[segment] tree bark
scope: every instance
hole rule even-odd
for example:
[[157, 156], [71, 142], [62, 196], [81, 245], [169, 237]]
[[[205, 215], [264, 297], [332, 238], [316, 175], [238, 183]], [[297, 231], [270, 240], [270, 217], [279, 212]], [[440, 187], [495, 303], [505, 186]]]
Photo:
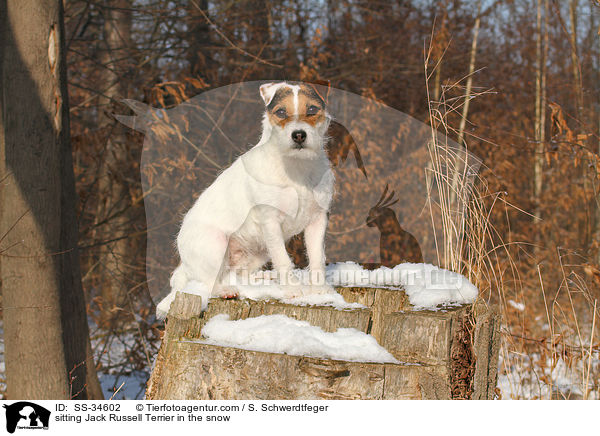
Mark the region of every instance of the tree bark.
[[[199, 296], [179, 293], [171, 306], [163, 340], [146, 392], [147, 399], [399, 399], [493, 399], [497, 382], [500, 318], [496, 309], [482, 302], [441, 311], [413, 311], [405, 292], [379, 288], [337, 288], [347, 302], [360, 302], [366, 308], [339, 310], [323, 306], [295, 306], [272, 301], [230, 300], [211, 299], [206, 312], [201, 313], [202, 302]], [[304, 321], [332, 333], [341, 328], [353, 328], [371, 335], [401, 363], [397, 364], [361, 363], [250, 351], [199, 343], [203, 326], [212, 317], [224, 313], [234, 320], [277, 314]]]
[[433, 98], [434, 102], [438, 103], [441, 96], [441, 73], [443, 62], [443, 57], [448, 41], [448, 32], [447, 28], [448, 24], [448, 19], [447, 4], [445, 1], [444, 5], [444, 9], [441, 21], [440, 29], [437, 33], [434, 44], [434, 62], [436, 62], [433, 92]]
[[582, 122], [581, 113], [583, 109], [583, 94], [580, 70], [579, 56], [578, 54], [577, 31], [577, 14], [578, 0], [570, 0], [569, 7], [569, 15], [571, 31], [569, 36], [571, 48], [571, 65], [574, 83], [577, 119]]
[[[600, 265], [600, 194], [598, 184], [598, 178], [597, 176], [593, 199], [594, 215], [594, 219], [593, 240], [597, 248], [595, 259], [596, 265]], [[595, 53], [597, 65], [600, 65], [600, 43], [596, 37], [596, 34], [600, 34], [600, 26], [596, 31], [596, 24], [593, 12], [590, 16], [590, 34], [594, 35], [589, 39], [596, 42], [596, 48]], [[597, 108], [595, 116], [596, 117], [595, 121], [597, 124], [597, 131], [600, 133], [600, 102], [598, 102]], [[597, 138], [596, 153], [600, 158], [600, 135]], [[600, 83], [600, 69], [596, 69], [595, 75], [596, 79], [596, 83]]]
[[462, 146], [464, 139], [464, 131], [466, 127], [466, 122], [468, 115], [472, 86], [472, 77], [475, 70], [475, 66], [477, 51], [477, 45], [481, 19], [481, 11], [482, 1], [480, 0], [478, 4], [477, 16], [474, 25], [473, 32], [473, 36], [470, 54], [469, 73], [467, 79], [463, 108], [458, 134], [458, 144]]
[[[470, 56], [469, 68], [462, 111], [457, 140], [459, 147], [464, 145], [464, 151], [463, 155], [456, 155], [454, 172], [450, 189], [449, 210], [452, 217], [457, 216], [457, 225], [464, 226], [464, 214], [462, 210], [458, 210], [460, 198], [459, 192], [464, 189], [461, 182], [465, 177], [464, 173], [467, 167], [468, 159], [468, 152], [464, 138], [464, 133], [468, 116], [472, 87], [473, 75], [475, 71], [476, 58], [477, 54], [477, 45], [481, 19], [482, 0], [479, 0], [478, 5], [477, 14], [473, 29], [473, 35]], [[461, 208], [465, 207], [464, 200]], [[451, 261], [456, 263], [456, 258]], [[452, 269], [458, 267], [454, 265]], [[460, 149], [456, 153], [460, 153]]]
[[[569, 12], [570, 30], [569, 39], [571, 51], [571, 66], [573, 79], [576, 109], [575, 114], [579, 125], [586, 125], [588, 120], [584, 110], [584, 100], [582, 79], [577, 37], [578, 33], [578, 19], [577, 14], [578, 4], [578, 0], [570, 0], [569, 5]], [[582, 219], [579, 220], [579, 240], [584, 251], [588, 251], [594, 231], [594, 225], [593, 220], [596, 208], [595, 204], [595, 200], [588, 170], [590, 163], [589, 158], [584, 155], [580, 162], [580, 172], [583, 185], [584, 195], [588, 198], [583, 205], [587, 210]], [[575, 131], [575, 139], [580, 129], [576, 126]], [[575, 142], [579, 142], [576, 138]]]
[[191, 2], [187, 5], [188, 11], [187, 17], [188, 27], [188, 32], [186, 36], [189, 46], [187, 53], [187, 59], [189, 63], [190, 73], [192, 77], [200, 77], [210, 83], [216, 81], [216, 76], [212, 74], [215, 70], [211, 50], [215, 47], [211, 37], [211, 29], [209, 23], [198, 11], [196, 5], [207, 15], [209, 14], [208, 7], [208, 0], [198, 0], [195, 4]]
[[11, 399], [22, 398], [50, 399], [87, 398], [88, 377], [96, 376], [86, 368], [86, 347], [89, 336], [81, 283], [77, 242], [77, 225], [74, 204], [76, 199], [69, 132], [69, 117], [64, 40], [62, 0], [0, 0], [0, 28], [3, 33], [1, 61], [2, 100], [0, 123], [0, 173], [6, 178], [0, 191], [2, 205], [11, 205], [0, 210], [0, 235], [6, 235], [2, 242], [2, 270], [7, 397]]
[[[534, 180], [533, 199], [535, 204], [534, 215], [534, 222], [538, 223], [541, 218], [541, 200], [543, 185], [543, 170], [545, 143], [545, 125], [546, 103], [546, 65], [548, 38], [548, 31], [547, 27], [548, 15], [548, 0], [542, 0], [537, 0], [536, 29], [536, 80], [535, 117], [534, 132], [535, 140], [534, 165]], [[537, 231], [536, 238], [536, 247], [538, 247], [540, 234]]]
[[[104, 222], [98, 228], [96, 236], [99, 241], [110, 241], [127, 235], [130, 230], [130, 197], [125, 177], [130, 171], [130, 162], [127, 139], [124, 126], [118, 125], [111, 115], [114, 101], [127, 97], [127, 89], [123, 76], [127, 68], [126, 53], [131, 44], [131, 14], [127, 9], [130, 4], [127, 0], [105, 1], [104, 18], [104, 43], [102, 61], [104, 67], [103, 80], [103, 94], [99, 101], [100, 111], [99, 126], [110, 133], [101, 165], [98, 187], [99, 191], [98, 222]], [[104, 245], [100, 249], [101, 280], [100, 289], [102, 300], [101, 324], [107, 327], [115, 320], [123, 316], [128, 297], [127, 280], [129, 276], [127, 266], [132, 264], [130, 242], [127, 237]]]

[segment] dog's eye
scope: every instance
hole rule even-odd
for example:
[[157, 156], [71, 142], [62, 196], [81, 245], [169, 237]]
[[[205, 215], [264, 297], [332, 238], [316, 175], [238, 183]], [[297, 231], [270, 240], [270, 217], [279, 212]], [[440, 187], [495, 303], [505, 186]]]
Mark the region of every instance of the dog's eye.
[[320, 109], [316, 106], [312, 105], [307, 109], [307, 115], [309, 115], [309, 116], [317, 114], [317, 113], [319, 110]]
[[286, 116], [287, 114], [285, 109], [281, 108], [274, 112], [276, 116], [282, 119], [287, 117]]

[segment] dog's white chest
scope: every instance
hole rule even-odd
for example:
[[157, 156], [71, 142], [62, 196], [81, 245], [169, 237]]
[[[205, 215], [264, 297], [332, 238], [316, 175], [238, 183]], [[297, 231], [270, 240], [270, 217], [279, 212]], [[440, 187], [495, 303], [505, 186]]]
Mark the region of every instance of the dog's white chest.
[[282, 220], [282, 230], [286, 239], [287, 239], [303, 231], [309, 223], [311, 219], [315, 214], [318, 211], [319, 205], [315, 197], [313, 190], [306, 187], [301, 186], [299, 187], [295, 187], [296, 194], [297, 208], [295, 215], [290, 215], [283, 213], [280, 217]]

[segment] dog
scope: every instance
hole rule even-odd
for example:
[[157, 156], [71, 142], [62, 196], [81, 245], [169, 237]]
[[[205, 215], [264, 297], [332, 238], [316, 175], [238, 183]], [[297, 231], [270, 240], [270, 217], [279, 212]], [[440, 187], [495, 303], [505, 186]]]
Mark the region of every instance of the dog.
[[171, 293], [157, 305], [157, 316], [161, 319], [165, 317], [177, 292], [184, 291], [190, 281], [202, 282], [216, 297], [236, 297], [236, 292], [223, 280], [232, 273], [265, 274], [261, 269], [269, 260], [273, 264], [273, 274], [282, 285], [287, 284], [294, 266], [286, 250], [285, 243], [292, 237], [303, 232], [309, 263], [310, 286], [282, 286], [285, 291], [284, 299], [307, 293], [331, 292], [331, 288], [325, 284], [325, 236], [328, 220], [328, 213], [334, 190], [334, 177], [325, 147], [331, 117], [327, 111], [327, 94], [307, 83], [279, 82], [260, 85], [260, 92], [265, 108], [262, 124], [262, 133], [258, 143], [234, 161], [200, 196], [184, 217], [177, 239], [177, 247], [181, 261], [170, 278]]

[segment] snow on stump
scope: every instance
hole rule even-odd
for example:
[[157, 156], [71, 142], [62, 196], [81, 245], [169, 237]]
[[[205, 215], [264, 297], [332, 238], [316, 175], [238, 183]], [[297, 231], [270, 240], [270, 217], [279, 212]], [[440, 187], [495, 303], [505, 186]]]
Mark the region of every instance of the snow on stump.
[[[146, 399], [392, 399], [493, 399], [496, 386], [499, 344], [499, 316], [497, 310], [482, 302], [434, 311], [413, 309], [406, 294], [402, 291], [382, 288], [340, 287], [336, 289], [348, 303], [361, 303], [363, 308], [342, 309], [325, 306], [299, 306], [275, 301], [231, 300], [212, 299], [203, 313], [201, 296], [178, 293], [171, 307], [163, 340], [146, 392]], [[371, 362], [297, 355], [284, 349], [278, 353], [259, 351], [232, 346], [216, 345], [202, 336], [201, 330], [210, 320], [226, 322], [227, 315], [230, 320], [248, 320], [266, 315], [279, 315], [278, 321], [289, 319], [306, 321], [297, 325], [321, 331], [317, 341], [341, 329], [338, 333], [371, 336], [392, 356], [388, 359]]]

